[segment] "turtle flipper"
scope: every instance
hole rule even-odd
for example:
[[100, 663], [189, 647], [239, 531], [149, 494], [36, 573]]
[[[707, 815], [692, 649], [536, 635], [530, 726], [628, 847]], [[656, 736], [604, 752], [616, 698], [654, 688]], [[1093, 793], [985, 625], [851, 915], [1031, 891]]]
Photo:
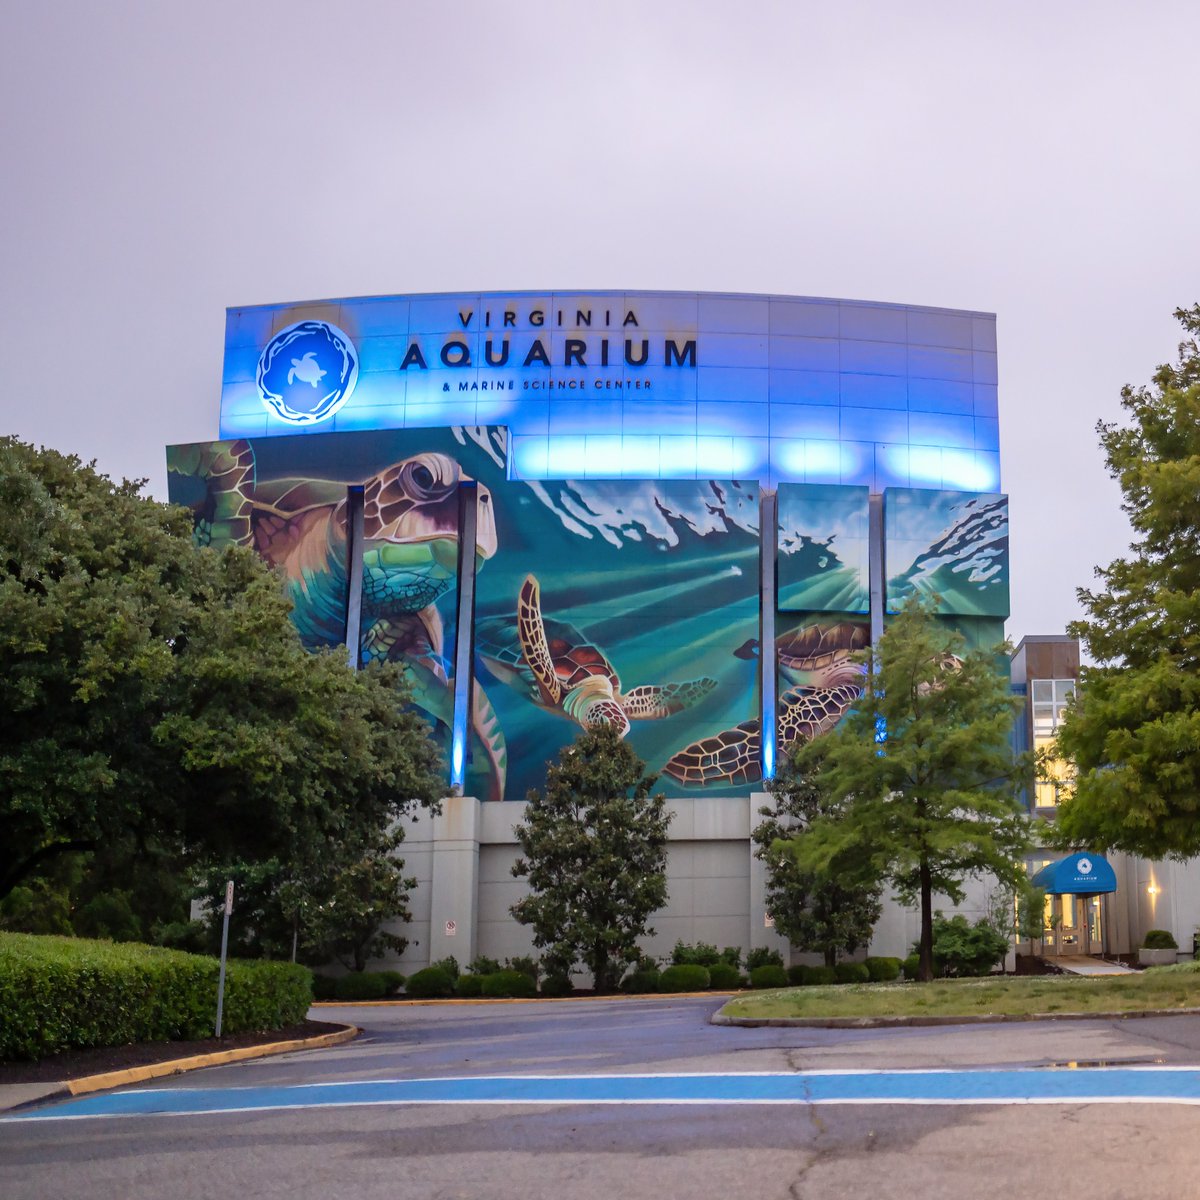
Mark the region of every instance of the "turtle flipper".
[[255, 460], [252, 445], [244, 439], [184, 446], [173, 450], [169, 468], [172, 496], [192, 510], [194, 527], [193, 538], [197, 545], [246, 544], [251, 540], [251, 514], [254, 506]]
[[621, 706], [630, 720], [650, 720], [663, 719], [697, 703], [716, 688], [717, 680], [704, 677], [685, 682], [662, 685], [640, 685], [623, 694], [620, 699]]
[[483, 687], [476, 682], [473, 688], [471, 730], [476, 745], [481, 751], [487, 763], [488, 794], [483, 799], [499, 801], [504, 798], [507, 768], [507, 749], [502, 727], [494, 708]]
[[782, 751], [796, 742], [807, 742], [833, 729], [853, 703], [860, 698], [863, 692], [862, 682], [856, 682], [829, 688], [814, 689], [801, 687], [788, 689], [779, 696], [778, 740]]
[[761, 780], [761, 723], [755, 719], [740, 724], [733, 729], [696, 741], [674, 755], [663, 768], [663, 772], [686, 786], [700, 786], [712, 784], [737, 784]]
[[517, 611], [518, 636], [524, 659], [532, 673], [543, 701], [548, 707], [557, 708], [562, 700], [562, 690], [548, 645], [541, 611], [539, 582], [531, 573], [526, 576], [519, 593]]

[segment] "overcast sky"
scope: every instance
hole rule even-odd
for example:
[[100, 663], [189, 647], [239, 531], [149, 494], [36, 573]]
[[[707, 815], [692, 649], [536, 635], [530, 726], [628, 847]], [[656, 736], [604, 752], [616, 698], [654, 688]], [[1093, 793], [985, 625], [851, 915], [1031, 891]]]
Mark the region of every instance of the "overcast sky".
[[1077, 612], [1074, 591], [1129, 538], [1096, 444], [1095, 421], [1117, 417], [1120, 385], [1144, 381], [1180, 340], [1171, 310], [1200, 299], [1195, 73], [1200, 41], [1200, 4], [1182, 3], [671, 3], [316, 3], [0, 0], [0, 340], [9, 382], [0, 401], [3, 431], [96, 459], [110, 475], [148, 476], [153, 494], [165, 496], [164, 445], [216, 437], [226, 306], [421, 291], [626, 288], [767, 292], [979, 309], [998, 313], [1003, 488], [1012, 496], [1012, 636], [1060, 631]]

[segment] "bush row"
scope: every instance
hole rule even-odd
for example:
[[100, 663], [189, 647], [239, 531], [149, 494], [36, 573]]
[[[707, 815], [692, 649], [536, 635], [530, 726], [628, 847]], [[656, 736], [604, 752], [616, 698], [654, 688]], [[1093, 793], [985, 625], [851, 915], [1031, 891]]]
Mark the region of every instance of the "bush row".
[[[785, 969], [777, 951], [769, 950], [747, 954], [748, 977], [739, 970], [740, 954], [730, 947], [718, 954], [714, 947], [702, 945], [694, 947], [677, 944], [672, 964], [661, 970], [654, 960], [644, 956], [621, 982], [622, 991], [637, 994], [764, 988], [892, 981], [900, 976], [901, 960], [888, 957], [870, 957], [863, 963], [841, 963], [834, 967], [795, 966]], [[458, 997], [526, 998], [539, 995], [546, 997], [566, 995], [573, 989], [569, 979], [543, 978], [539, 989], [537, 967], [531, 960], [514, 960], [503, 967], [493, 959], [481, 958], [472, 963], [467, 974], [458, 974], [454, 960], [444, 960], [416, 973], [407, 980], [406, 994], [409, 998], [428, 999]], [[317, 999], [374, 999], [393, 994], [404, 980], [396, 972], [363, 972], [332, 979], [316, 977]]]
[[[212, 1036], [215, 1018], [219, 962], [213, 958], [137, 944], [5, 933], [0, 941], [0, 1059], [39, 1059], [62, 1051], [149, 1041], [201, 1039]], [[227, 969], [222, 1031], [231, 1033], [277, 1029], [303, 1021], [312, 999], [312, 977], [307, 968], [288, 963], [231, 960]]]

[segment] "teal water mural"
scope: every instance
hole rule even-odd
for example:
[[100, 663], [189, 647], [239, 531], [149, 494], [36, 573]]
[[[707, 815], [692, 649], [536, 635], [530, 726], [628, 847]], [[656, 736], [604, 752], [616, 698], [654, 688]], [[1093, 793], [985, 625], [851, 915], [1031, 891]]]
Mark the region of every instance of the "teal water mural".
[[1009, 562], [1008, 503], [1006, 495], [893, 488], [884, 492], [885, 570], [887, 581], [886, 611], [897, 612], [911, 594], [936, 594], [941, 597], [940, 612], [965, 616], [1007, 617], [1009, 610]]
[[778, 527], [777, 550], [778, 608], [781, 612], [867, 613], [869, 609], [869, 494], [868, 487], [782, 483], [778, 489]]
[[[476, 634], [477, 682], [492, 698], [508, 746], [507, 799], [520, 799], [544, 782], [546, 761], [576, 737], [585, 722], [602, 719], [626, 730], [626, 739], [655, 773], [697, 737], [755, 717], [759, 707], [758, 659], [736, 653], [758, 634], [758, 491], [756, 483], [702, 480], [594, 481], [513, 481], [496, 506], [497, 552], [477, 582]], [[695, 793], [684, 781], [662, 773], [658, 787], [672, 796]], [[550, 668], [538, 670], [538, 655], [548, 657]]]

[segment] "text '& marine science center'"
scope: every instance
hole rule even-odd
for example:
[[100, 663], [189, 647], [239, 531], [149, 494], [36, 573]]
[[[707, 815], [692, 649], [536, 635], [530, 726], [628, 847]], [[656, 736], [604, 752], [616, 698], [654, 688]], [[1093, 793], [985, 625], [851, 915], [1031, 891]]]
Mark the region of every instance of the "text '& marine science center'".
[[[678, 940], [785, 949], [764, 908], [764, 874], [749, 838], [776, 762], [792, 742], [832, 729], [862, 692], [855, 654], [881, 635], [885, 618], [915, 592], [938, 592], [943, 616], [977, 646], [1000, 642], [1009, 608], [1007, 499], [1000, 491], [995, 320], [990, 314], [899, 305], [775, 296], [608, 291], [423, 295], [272, 305], [228, 311], [219, 441], [168, 449], [170, 499], [194, 509], [199, 539], [249, 543], [281, 569], [301, 636], [309, 647], [349, 645], [354, 661], [399, 660], [448, 761], [447, 803], [409, 834], [402, 854], [417, 880], [407, 968], [453, 953], [460, 962], [529, 952], [529, 933], [508, 915], [525, 884], [510, 877], [525, 794], [544, 782], [546, 762], [594, 720], [615, 724], [655, 774], [672, 807], [668, 906], [653, 919], [658, 954]], [[903, 955], [916, 934], [916, 916], [890, 905], [877, 929], [873, 952]], [[554, 674], [530, 666], [545, 639]]]

